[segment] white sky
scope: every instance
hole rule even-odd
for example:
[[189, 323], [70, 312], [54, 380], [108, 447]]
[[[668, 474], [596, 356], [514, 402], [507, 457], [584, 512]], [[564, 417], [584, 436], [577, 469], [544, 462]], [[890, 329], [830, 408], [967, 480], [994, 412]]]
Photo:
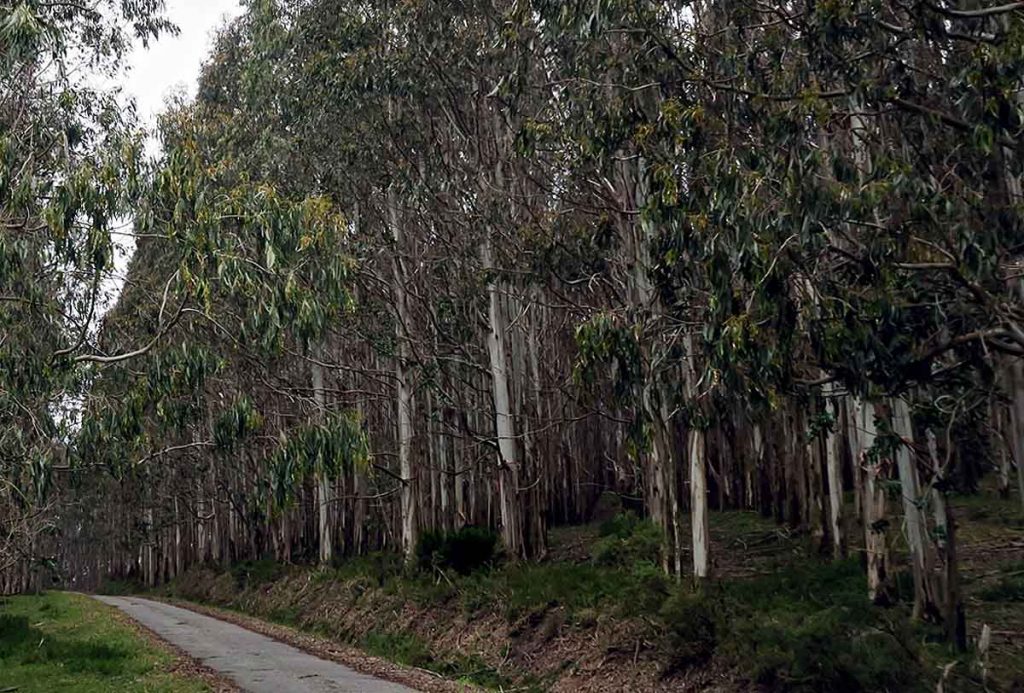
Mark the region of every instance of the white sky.
[[[228, 20], [240, 14], [243, 9], [238, 0], [166, 0], [166, 17], [179, 28], [178, 36], [166, 35], [151, 43], [147, 50], [138, 44], [129, 59], [130, 68], [124, 85], [127, 95], [135, 98], [140, 119], [147, 127], [154, 125], [156, 116], [162, 111], [166, 96], [182, 88], [190, 96], [195, 96], [200, 67], [210, 52], [215, 31]], [[156, 153], [154, 142], [150, 148], [150, 153]]]
[[[128, 59], [128, 69], [121, 82], [126, 96], [135, 100], [141, 125], [152, 133], [158, 115], [163, 111], [166, 98], [173, 93], [182, 91], [190, 97], [195, 97], [200, 68], [211, 51], [216, 30], [229, 20], [241, 14], [244, 9], [239, 0], [166, 0], [166, 17], [180, 29], [177, 35], [164, 35], [144, 48], [139, 41]], [[134, 238], [129, 234], [115, 236], [114, 274], [103, 286], [104, 297], [99, 310], [100, 316], [114, 305], [120, 293], [128, 265], [135, 249]], [[147, 152], [151, 157], [159, 154], [159, 142], [151, 135], [147, 144]], [[123, 229], [130, 232], [131, 220], [124, 220]]]
[[[180, 29], [178, 35], [164, 35], [144, 49], [139, 41], [128, 58], [128, 70], [114, 83], [100, 77], [92, 86], [109, 88], [120, 84], [124, 89], [124, 96], [135, 100], [141, 125], [151, 132], [156, 124], [156, 118], [163, 109], [167, 95], [182, 91], [190, 97], [195, 97], [200, 68], [211, 50], [216, 29], [243, 12], [240, 0], [166, 0], [166, 17]], [[135, 240], [131, 233], [131, 219], [124, 219], [118, 225], [124, 233], [114, 234], [114, 273], [105, 277], [96, 309], [96, 318], [89, 328], [94, 332], [100, 328], [102, 316], [115, 305], [123, 286], [128, 265], [135, 249]], [[82, 400], [78, 397], [61, 400], [54, 413], [56, 419], [75, 431], [80, 422]], [[155, 157], [159, 152], [159, 142], [151, 135], [147, 145], [148, 154]]]

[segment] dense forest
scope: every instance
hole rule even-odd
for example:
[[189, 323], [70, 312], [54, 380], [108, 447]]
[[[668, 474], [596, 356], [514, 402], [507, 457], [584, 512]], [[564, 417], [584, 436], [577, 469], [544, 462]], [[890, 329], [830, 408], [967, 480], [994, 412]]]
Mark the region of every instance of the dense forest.
[[[663, 0], [514, 1], [256, 0], [220, 31], [194, 98], [170, 102], [158, 128], [163, 153], [147, 161], [134, 117], [112, 94], [80, 82], [75, 67], [116, 75], [131, 37], [170, 31], [155, 0], [126, 0], [91, 9], [60, 3], [0, 3], [0, 215], [0, 588], [9, 594], [56, 582], [88, 590], [113, 577], [160, 585], [193, 566], [260, 559], [325, 565], [380, 550], [415, 560], [424, 540], [470, 528], [496, 531], [505, 561], [544, 561], [550, 528], [587, 522], [608, 494], [658, 529], [660, 570], [680, 582], [714, 581], [719, 560], [708, 537], [710, 513], [753, 510], [810, 541], [822, 560], [862, 556], [864, 604], [894, 604], [902, 574], [912, 582], [912, 619], [934, 623], [955, 648], [968, 647], [968, 618], [960, 586], [955, 495], [1024, 496], [1024, 91], [1024, 3], [893, 0], [758, 2]], [[115, 274], [112, 248], [125, 233], [137, 246], [113, 309], [100, 310]]]

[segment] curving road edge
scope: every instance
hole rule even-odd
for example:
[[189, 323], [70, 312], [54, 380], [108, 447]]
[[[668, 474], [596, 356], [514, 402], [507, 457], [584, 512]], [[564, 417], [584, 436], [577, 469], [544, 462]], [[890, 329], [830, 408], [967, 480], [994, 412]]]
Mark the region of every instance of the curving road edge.
[[207, 666], [235, 682], [243, 690], [254, 693], [415, 693], [414, 689], [357, 672], [340, 664], [321, 659], [285, 644], [235, 625], [178, 607], [138, 597], [96, 596], [97, 599], [120, 610], [147, 628]]

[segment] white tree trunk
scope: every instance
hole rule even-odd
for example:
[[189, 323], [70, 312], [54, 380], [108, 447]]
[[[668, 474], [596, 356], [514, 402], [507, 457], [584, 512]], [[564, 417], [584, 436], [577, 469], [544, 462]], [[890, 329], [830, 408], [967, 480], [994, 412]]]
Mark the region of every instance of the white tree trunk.
[[[691, 423], [688, 432], [688, 452], [690, 472], [691, 531], [692, 535], [693, 565], [694, 576], [698, 579], [707, 578], [710, 572], [710, 549], [706, 468], [706, 448], [705, 431]], [[697, 394], [698, 379], [697, 375], [696, 358], [692, 334], [685, 337], [685, 346], [687, 355], [683, 380], [687, 399], [693, 401]]]
[[851, 428], [853, 433], [855, 462], [861, 467], [864, 483], [862, 499], [867, 565], [868, 598], [874, 603], [888, 599], [889, 550], [885, 528], [887, 519], [886, 494], [880, 479], [882, 463], [869, 457], [869, 452], [874, 445], [877, 437], [874, 405], [855, 400], [852, 407], [853, 411]]
[[[515, 428], [509, 391], [507, 322], [499, 282], [495, 277], [490, 276], [487, 287], [489, 298], [489, 326], [487, 341], [489, 355], [499, 459], [499, 497], [503, 540], [507, 551], [514, 556], [521, 556], [523, 550], [522, 531], [519, 519], [518, 492], [519, 463], [515, 434]], [[481, 246], [482, 263], [486, 272], [493, 272], [494, 268], [490, 237]]]
[[[333, 555], [332, 536], [332, 529], [330, 521], [330, 485], [326, 470], [321, 466], [316, 472], [318, 522], [319, 561], [322, 566], [330, 563]], [[326, 402], [323, 367], [314, 361], [311, 365], [311, 376], [314, 399], [317, 410], [317, 418], [322, 421], [326, 415]]]
[[893, 398], [892, 403], [892, 423], [893, 431], [901, 440], [896, 451], [897, 466], [901, 487], [905, 533], [911, 556], [915, 587], [915, 616], [920, 617], [934, 598], [931, 587], [931, 572], [933, 567], [927, 530], [926, 518], [920, 506], [921, 495], [918, 471], [911, 447], [914, 441], [913, 431], [909, 408], [905, 400], [901, 398]]
[[709, 576], [709, 537], [706, 472], [705, 463], [705, 447], [704, 432], [692, 427], [688, 433], [689, 447], [691, 494], [691, 512], [693, 555], [693, 570], [695, 578], [702, 579]]
[[827, 481], [829, 489], [830, 525], [834, 555], [838, 557], [845, 555], [845, 540], [843, 524], [843, 504], [841, 464], [841, 451], [840, 447], [842, 438], [839, 434], [839, 424], [842, 419], [842, 408], [846, 399], [836, 399], [832, 401], [827, 397], [825, 401], [826, 405], [834, 404], [835, 419], [834, 425], [826, 436], [826, 463]]
[[395, 244], [393, 260], [393, 290], [398, 321], [396, 336], [398, 347], [395, 362], [395, 374], [398, 385], [396, 409], [397, 421], [399, 472], [402, 479], [401, 502], [401, 537], [402, 549], [407, 561], [414, 557], [417, 538], [417, 512], [416, 479], [412, 458], [412, 446], [413, 430], [412, 415], [413, 399], [407, 364], [409, 359], [408, 330], [410, 323], [405, 287], [406, 275], [402, 260], [403, 235], [399, 222], [398, 204], [395, 188], [390, 186], [386, 195], [388, 221]]

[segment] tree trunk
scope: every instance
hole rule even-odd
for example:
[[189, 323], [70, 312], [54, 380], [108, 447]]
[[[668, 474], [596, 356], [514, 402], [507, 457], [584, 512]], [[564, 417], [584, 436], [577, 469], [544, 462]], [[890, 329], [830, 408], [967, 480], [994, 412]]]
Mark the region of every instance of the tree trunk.
[[887, 536], [889, 523], [885, 490], [883, 484], [887, 476], [888, 461], [871, 456], [870, 452], [877, 438], [875, 419], [876, 414], [874, 405], [855, 400], [853, 404], [854, 415], [851, 417], [856, 434], [853, 449], [856, 463], [860, 466], [864, 487], [861, 494], [864, 526], [868, 591], [869, 598], [873, 603], [881, 605], [890, 604], [893, 598], [890, 575], [890, 560]]
[[484, 270], [489, 274], [487, 288], [489, 299], [489, 327], [487, 339], [492, 385], [492, 391], [498, 452], [498, 481], [502, 536], [506, 550], [512, 557], [519, 558], [525, 557], [518, 501], [519, 464], [514, 421], [509, 389], [507, 321], [499, 282], [495, 275], [490, 236], [481, 245], [481, 253]]
[[901, 488], [901, 494], [904, 513], [904, 524], [907, 542], [910, 551], [915, 591], [914, 616], [934, 619], [937, 615], [936, 596], [933, 581], [934, 562], [932, 558], [931, 543], [928, 537], [926, 518], [921, 508], [921, 497], [919, 477], [913, 449], [914, 437], [909, 407], [904, 399], [895, 397], [892, 401], [892, 431], [901, 439], [895, 453]]
[[403, 247], [403, 236], [399, 220], [397, 194], [394, 185], [390, 185], [386, 195], [387, 216], [395, 246], [393, 258], [393, 293], [397, 315], [396, 338], [398, 347], [395, 362], [395, 375], [397, 383], [397, 399], [396, 406], [399, 470], [402, 485], [401, 492], [401, 546], [407, 562], [413, 559], [418, 538], [416, 477], [412, 457], [413, 424], [412, 419], [412, 390], [407, 369], [409, 358], [408, 330], [411, 324], [405, 289], [406, 275], [402, 259]]
[[1011, 386], [1012, 390], [1011, 427], [1012, 443], [1011, 450], [1014, 454], [1017, 474], [1019, 502], [1024, 511], [1024, 362], [1020, 359], [1015, 359], [1011, 367]]
[[698, 579], [708, 578], [709, 573], [709, 537], [706, 470], [705, 463], [705, 441], [703, 431], [692, 426], [688, 432], [689, 445], [692, 541], [693, 549], [693, 574]]
[[846, 552], [845, 534], [843, 524], [843, 493], [841, 463], [841, 451], [842, 437], [840, 433], [840, 425], [844, 400], [839, 398], [833, 399], [826, 398], [825, 403], [826, 407], [833, 405], [835, 414], [832, 426], [826, 436], [825, 444], [827, 481], [829, 496], [829, 505], [830, 533], [832, 537], [833, 554], [837, 558], [845, 556]]
[[[321, 565], [329, 565], [333, 557], [332, 530], [330, 519], [330, 485], [327, 472], [321, 464], [315, 473], [315, 478], [317, 497], [318, 523], [319, 561]], [[311, 378], [317, 419], [323, 421], [326, 414], [326, 402], [323, 367], [314, 361], [311, 365]]]

